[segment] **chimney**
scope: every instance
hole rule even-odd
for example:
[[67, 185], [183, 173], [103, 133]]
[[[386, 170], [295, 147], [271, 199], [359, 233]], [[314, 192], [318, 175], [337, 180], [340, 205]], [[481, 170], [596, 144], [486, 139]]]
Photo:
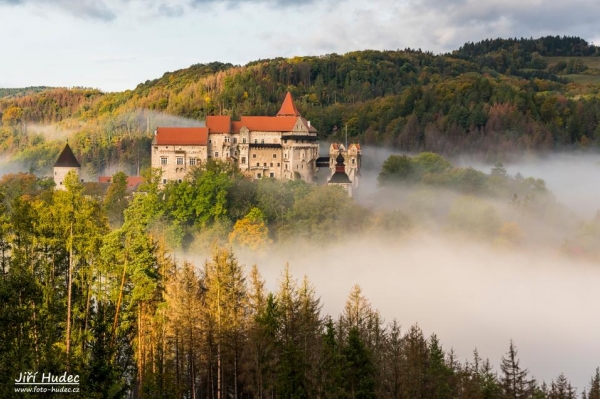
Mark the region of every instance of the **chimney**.
[[312, 122], [308, 121], [308, 127], [311, 128], [311, 123]]

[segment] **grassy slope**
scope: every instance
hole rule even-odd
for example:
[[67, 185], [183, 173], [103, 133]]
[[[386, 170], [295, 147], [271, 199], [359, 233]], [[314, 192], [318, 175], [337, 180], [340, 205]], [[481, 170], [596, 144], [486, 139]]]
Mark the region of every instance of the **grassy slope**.
[[551, 68], [559, 62], [563, 61], [568, 63], [571, 59], [581, 60], [589, 69], [584, 74], [568, 74], [560, 75], [561, 77], [565, 77], [578, 84], [600, 84], [600, 57], [580, 57], [558, 56], [550, 56], [548, 57], [543, 57], [548, 64], [548, 68]]

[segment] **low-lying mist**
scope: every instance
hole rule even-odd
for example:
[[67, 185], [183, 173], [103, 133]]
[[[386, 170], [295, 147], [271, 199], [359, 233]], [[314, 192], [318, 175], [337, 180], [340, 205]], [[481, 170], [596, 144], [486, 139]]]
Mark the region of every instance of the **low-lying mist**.
[[[600, 154], [557, 154], [504, 165], [509, 177], [519, 173], [524, 176], [543, 179], [549, 192], [540, 197], [514, 200], [512, 191], [499, 196], [469, 195], [446, 188], [402, 185], [384, 189], [378, 187], [376, 178], [390, 151], [364, 147], [362, 175], [356, 201], [375, 214], [399, 210], [411, 219], [412, 227], [403, 230], [355, 232], [348, 231], [346, 241], [314, 244], [294, 242], [290, 245], [273, 245], [263, 254], [238, 252], [239, 261], [248, 267], [257, 263], [271, 290], [275, 290], [286, 261], [297, 280], [307, 275], [321, 298], [324, 313], [338, 318], [353, 284], [359, 284], [374, 308], [379, 310], [387, 323], [396, 318], [406, 332], [411, 325], [418, 324], [426, 335], [437, 334], [447, 352], [453, 348], [460, 361], [471, 360], [475, 347], [483, 358], [489, 358], [497, 371], [512, 338], [518, 349], [522, 367], [528, 369], [537, 380], [549, 383], [563, 371], [579, 392], [588, 387], [591, 376], [600, 363], [600, 319], [597, 315], [600, 302], [600, 267], [597, 249], [598, 232], [591, 234], [594, 251], [584, 248], [582, 253], [571, 250], [573, 240], [583, 242], [581, 233], [600, 208]], [[466, 218], [475, 215], [481, 207], [492, 207], [498, 224], [494, 233], [487, 237], [477, 231], [452, 229], [452, 214], [459, 203]], [[458, 166], [475, 168], [489, 174], [492, 167], [461, 159]], [[189, 254], [199, 266], [205, 255]]]
[[563, 372], [581, 392], [600, 363], [600, 319], [597, 315], [600, 293], [597, 288], [600, 281], [600, 266], [587, 261], [567, 258], [550, 248], [545, 252], [500, 248], [459, 238], [423, 233], [394, 238], [375, 238], [367, 235], [331, 246], [300, 246], [275, 249], [262, 257], [239, 253], [240, 261], [248, 266], [256, 262], [270, 289], [275, 291], [285, 263], [289, 261], [291, 273], [300, 280], [306, 274], [321, 297], [323, 312], [337, 318], [353, 285], [358, 283], [374, 308], [379, 310], [387, 322], [397, 319], [405, 332], [412, 324], [418, 324], [426, 335], [437, 334], [447, 352], [453, 348], [460, 361], [472, 360], [473, 349], [477, 348], [481, 356], [490, 360], [498, 372], [501, 357], [507, 352], [510, 339], [517, 345], [522, 366], [540, 381], [549, 382]]
[[[555, 196], [558, 201], [563, 204], [580, 217], [589, 218], [600, 210], [600, 158], [600, 153], [562, 153], [551, 153], [544, 156], [532, 156], [521, 158], [518, 162], [503, 164], [508, 173], [512, 175], [519, 173], [524, 176], [529, 176], [542, 179], [546, 182], [546, 186]], [[462, 157], [457, 163], [462, 166], [471, 166], [479, 170], [489, 173], [492, 166], [482, 164]]]

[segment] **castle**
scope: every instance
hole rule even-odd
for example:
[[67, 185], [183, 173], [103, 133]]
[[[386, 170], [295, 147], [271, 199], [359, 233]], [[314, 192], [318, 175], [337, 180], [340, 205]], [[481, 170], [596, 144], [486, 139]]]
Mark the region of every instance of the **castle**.
[[210, 159], [217, 159], [232, 162], [238, 166], [241, 171], [254, 178], [271, 177], [279, 179], [301, 179], [308, 182], [316, 181], [317, 166], [316, 162], [319, 155], [319, 146], [316, 129], [298, 111], [289, 92], [288, 92], [278, 113], [274, 116], [242, 116], [239, 121], [232, 120], [230, 116], [207, 116], [205, 127], [157, 127], [152, 144], [151, 164], [153, 168], [161, 168], [163, 172], [162, 179], [163, 184], [169, 181], [182, 181], [192, 168]]
[[[358, 186], [361, 166], [361, 149], [359, 144], [350, 144], [347, 149], [343, 144], [331, 143], [327, 157], [319, 157], [319, 146], [316, 129], [298, 111], [289, 92], [288, 92], [278, 113], [274, 117], [264, 116], [242, 116], [239, 121], [232, 121], [230, 116], [207, 116], [205, 127], [157, 127], [152, 143], [151, 158], [151, 166], [162, 170], [162, 183], [169, 181], [181, 182], [191, 170], [209, 159], [218, 159], [236, 164], [242, 172], [253, 178], [259, 179], [263, 177], [292, 180], [301, 179], [307, 182], [316, 182], [317, 172], [320, 167], [329, 168], [330, 174], [328, 184], [341, 186], [351, 196]], [[54, 165], [54, 180], [58, 189], [64, 189], [63, 182], [67, 173], [72, 170], [79, 176], [81, 167], [67, 143]], [[128, 177], [128, 185], [136, 186], [142, 178], [136, 177]], [[110, 177], [100, 177], [99, 181], [103, 183], [110, 182]]]

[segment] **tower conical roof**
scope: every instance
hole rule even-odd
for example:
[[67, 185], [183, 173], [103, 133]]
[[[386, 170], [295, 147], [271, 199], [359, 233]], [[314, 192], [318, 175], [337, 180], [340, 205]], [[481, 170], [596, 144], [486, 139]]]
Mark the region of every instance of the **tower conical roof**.
[[286, 96], [281, 107], [281, 108], [277, 114], [277, 116], [294, 116], [299, 117], [301, 116], [299, 112], [295, 106], [292, 96], [290, 92], [287, 92]]
[[334, 173], [328, 183], [347, 184], [351, 184], [352, 182], [349, 177], [345, 171], [344, 157], [343, 157], [341, 150], [336, 159], [336, 172]]
[[75, 167], [79, 168], [81, 167], [69, 145], [67, 143], [54, 165], [54, 167]]

